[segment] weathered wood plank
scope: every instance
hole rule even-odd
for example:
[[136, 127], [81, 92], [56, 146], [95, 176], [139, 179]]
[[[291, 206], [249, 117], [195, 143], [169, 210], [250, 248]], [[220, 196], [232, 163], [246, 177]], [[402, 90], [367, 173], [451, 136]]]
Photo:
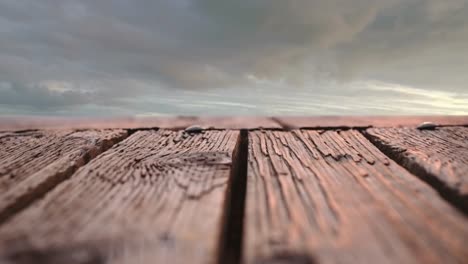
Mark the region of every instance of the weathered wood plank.
[[468, 240], [468, 222], [464, 216], [439, 197], [433, 189], [389, 159], [356, 131], [343, 131], [251, 132], [249, 139], [250, 149], [247, 188], [244, 240], [244, 258], [246, 263], [331, 263], [465, 263], [468, 258], [466, 247]]
[[272, 129], [277, 128], [281, 128], [281, 125], [269, 117], [257, 116], [229, 116], [227, 117], [199, 117], [198, 122], [202, 125], [208, 127], [213, 127], [219, 129], [249, 129], [268, 128]]
[[0, 117], [0, 131], [22, 130], [29, 129], [83, 129], [126, 128], [132, 129], [139, 128], [152, 128], [183, 129], [192, 125], [199, 125], [221, 129], [244, 129], [267, 128], [278, 128], [282, 127], [290, 129], [299, 128], [336, 127], [367, 127], [371, 126], [378, 127], [399, 127], [408, 126], [415, 127], [426, 121], [431, 121], [440, 125], [468, 125], [468, 116], [312, 116], [308, 117], [304, 116], [284, 116], [272, 117], [227, 116], [209, 117], [183, 116], [176, 116], [172, 117], [159, 117], [137, 118], [133, 117], [121, 118], [68, 118], [46, 117]]
[[[197, 134], [169, 131], [138, 131], [80, 169], [66, 182], [60, 185], [39, 202], [17, 215], [0, 228], [0, 255], [10, 260], [25, 259], [38, 255], [46, 259], [61, 260], [66, 256], [85, 255], [85, 260], [98, 259], [105, 263], [209, 263], [215, 261], [222, 219], [226, 188], [232, 162], [232, 154], [238, 138], [239, 131], [208, 131]], [[81, 263], [68, 258], [66, 263]]]
[[313, 116], [309, 117], [303, 116], [277, 117], [273, 118], [285, 128], [294, 129], [303, 128], [338, 127], [371, 127], [369, 126], [378, 127], [415, 127], [426, 121], [435, 123], [439, 125], [468, 125], [468, 116], [463, 116]]
[[186, 127], [197, 123], [198, 119], [197, 117], [186, 116], [176, 117], [154, 117], [144, 118], [128, 117], [106, 118], [74, 118], [52, 117], [43, 116], [37, 117], [22, 116], [18, 117], [0, 117], [0, 131], [8, 131], [32, 129], [99, 129], [122, 128], [134, 129], [135, 128], [163, 128], [182, 129]]
[[123, 130], [89, 130], [85, 131], [26, 131], [18, 133], [0, 133], [0, 223], [4, 221], [14, 213], [20, 210], [70, 176], [79, 167], [83, 165], [89, 160], [119, 141], [126, 137], [127, 132]]
[[74, 118], [40, 117], [0, 117], [0, 131], [6, 131], [30, 129], [92, 129], [115, 128], [126, 128], [130, 129], [143, 128], [159, 128], [180, 130], [193, 125], [200, 125], [204, 127], [212, 127], [218, 129], [250, 129], [263, 127], [264, 128], [280, 128], [281, 126], [271, 118], [267, 117], [227, 116], [215, 117], [173, 116], [175, 117], [158, 117], [136, 118], [132, 117], [122, 118]]
[[368, 129], [367, 134], [373, 143], [407, 169], [432, 185], [443, 195], [452, 202], [466, 212], [468, 212], [468, 127], [442, 127], [435, 130], [422, 130], [407, 128]]

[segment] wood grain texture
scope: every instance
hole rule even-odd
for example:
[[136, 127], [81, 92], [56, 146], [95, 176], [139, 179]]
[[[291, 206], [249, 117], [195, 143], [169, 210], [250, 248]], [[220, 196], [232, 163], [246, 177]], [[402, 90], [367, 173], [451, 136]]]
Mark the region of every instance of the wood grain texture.
[[0, 228], [0, 256], [7, 260], [29, 259], [39, 256], [49, 261], [57, 259], [65, 263], [88, 263], [74, 260], [69, 256], [80, 255], [85, 261], [97, 260], [89, 263], [208, 263], [215, 261], [226, 190], [232, 161], [232, 154], [238, 138], [238, 131], [208, 131], [197, 134], [169, 131], [138, 131], [80, 169], [67, 181], [60, 185], [39, 202], [17, 215]]
[[22, 208], [30, 203], [64, 180], [71, 176], [74, 171], [89, 160], [127, 136], [127, 132], [122, 130], [88, 130], [86, 131], [27, 131], [16, 133], [0, 133], [0, 223]]
[[246, 263], [465, 263], [468, 258], [466, 247], [468, 240], [468, 221], [462, 214], [440, 198], [434, 190], [381, 153], [357, 131], [296, 131], [290, 132], [275, 131], [250, 133], [250, 145], [244, 238], [244, 259]]
[[450, 200], [467, 212], [468, 212], [468, 127], [445, 127], [434, 130], [422, 130], [407, 128], [368, 129], [367, 134], [372, 141], [383, 151], [401, 164], [409, 170], [431, 184]]
[[264, 128], [281, 128], [279, 124], [268, 117], [228, 116], [219, 117], [187, 116], [161, 117], [153, 117], [141, 118], [133, 117], [111, 118], [69, 118], [47, 117], [0, 117], [0, 131], [9, 131], [31, 129], [92, 129], [115, 128], [126, 128], [130, 129], [143, 128], [159, 128], [181, 130], [193, 125], [199, 125], [207, 128], [212, 127], [218, 129], [250, 129], [263, 127]]
[[308, 116], [275, 117], [274, 120], [281, 124], [285, 128], [293, 129], [304, 128], [336, 127], [348, 127], [352, 128], [365, 127], [416, 127], [423, 122], [432, 122], [441, 125], [468, 125], [468, 116], [463, 116]]

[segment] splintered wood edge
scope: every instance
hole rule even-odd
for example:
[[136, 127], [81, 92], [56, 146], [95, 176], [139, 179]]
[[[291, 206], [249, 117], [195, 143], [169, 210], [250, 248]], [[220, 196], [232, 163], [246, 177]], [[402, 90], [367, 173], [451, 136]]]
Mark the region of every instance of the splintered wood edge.
[[[374, 128], [365, 130], [364, 135], [379, 149], [413, 174], [429, 184], [438, 191], [441, 196], [458, 208], [468, 216], [468, 173], [468, 164], [466, 160], [468, 156], [468, 141], [465, 141], [468, 134], [468, 127], [455, 127], [439, 128], [435, 130], [422, 131], [417, 129], [401, 128]], [[465, 136], [449, 133], [453, 130], [458, 130], [465, 133]], [[421, 145], [421, 141], [431, 145], [426, 147]], [[435, 135], [442, 134], [438, 137]]]
[[[89, 145], [80, 157], [76, 157], [72, 160], [64, 161], [60, 164], [55, 164], [51, 168], [49, 163], [41, 172], [33, 175], [29, 175], [26, 179], [16, 185], [10, 187], [7, 193], [2, 195], [9, 195], [8, 199], [0, 202], [0, 224], [5, 222], [19, 212], [27, 207], [36, 200], [42, 197], [61, 183], [73, 175], [74, 172], [91, 160], [128, 136], [127, 131], [115, 129], [116, 130], [109, 130], [96, 137], [96, 144]], [[12, 134], [0, 135], [0, 139], [7, 136], [12, 137], [23, 136], [22, 133], [14, 133]], [[39, 130], [33, 133], [41, 133]], [[68, 135], [73, 136], [74, 132]], [[80, 146], [76, 146], [78, 151]]]

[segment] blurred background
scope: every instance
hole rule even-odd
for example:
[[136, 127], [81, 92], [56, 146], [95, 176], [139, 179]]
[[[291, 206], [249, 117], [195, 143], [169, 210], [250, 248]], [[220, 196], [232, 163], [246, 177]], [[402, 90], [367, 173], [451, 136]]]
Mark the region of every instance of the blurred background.
[[84, 0], [26, 0], [18, 1], [0, 0], [0, 116], [22, 115], [100, 117], [124, 116], [208, 115], [468, 115], [468, 0], [332, 0], [326, 1], [304, 0], [285, 1], [277, 0], [137, 0], [90, 1]]

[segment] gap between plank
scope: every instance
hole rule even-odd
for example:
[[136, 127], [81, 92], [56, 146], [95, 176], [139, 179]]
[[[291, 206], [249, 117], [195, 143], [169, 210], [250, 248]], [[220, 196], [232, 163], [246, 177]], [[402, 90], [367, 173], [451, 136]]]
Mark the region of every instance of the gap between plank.
[[231, 173], [225, 200], [221, 234], [220, 234], [217, 263], [233, 264], [237, 264], [241, 262], [242, 254], [243, 228], [244, 224], [245, 204], [247, 177], [248, 155], [249, 150], [248, 135], [248, 130], [242, 129], [240, 131], [239, 138], [233, 153]]
[[124, 140], [129, 137], [131, 133], [127, 129], [127, 134], [119, 138], [115, 138], [115, 139], [108, 142], [103, 142], [101, 146], [98, 149], [97, 155], [93, 156], [88, 152], [84, 154], [83, 159], [83, 164], [81, 165], [68, 167], [63, 173], [57, 174], [50, 177], [35, 188], [28, 191], [26, 195], [20, 197], [13, 203], [4, 210], [0, 212], [0, 225], [1, 225], [9, 220], [14, 216], [22, 211], [28, 207], [36, 201], [44, 197], [47, 193], [51, 191], [60, 184], [70, 178], [80, 168], [84, 166], [92, 160], [98, 157], [109, 149], [116, 144]]
[[365, 130], [360, 130], [361, 134], [365, 137], [375, 146], [383, 153], [398, 164], [417, 177], [423, 181], [427, 183], [434, 189], [438, 192], [441, 197], [464, 214], [466, 216], [468, 216], [468, 205], [465, 201], [466, 198], [464, 198], [458, 195], [446, 185], [443, 181], [439, 180], [436, 176], [427, 171], [422, 165], [415, 161], [405, 156], [403, 152], [394, 150], [390, 145], [386, 144], [377, 138], [371, 135]]

